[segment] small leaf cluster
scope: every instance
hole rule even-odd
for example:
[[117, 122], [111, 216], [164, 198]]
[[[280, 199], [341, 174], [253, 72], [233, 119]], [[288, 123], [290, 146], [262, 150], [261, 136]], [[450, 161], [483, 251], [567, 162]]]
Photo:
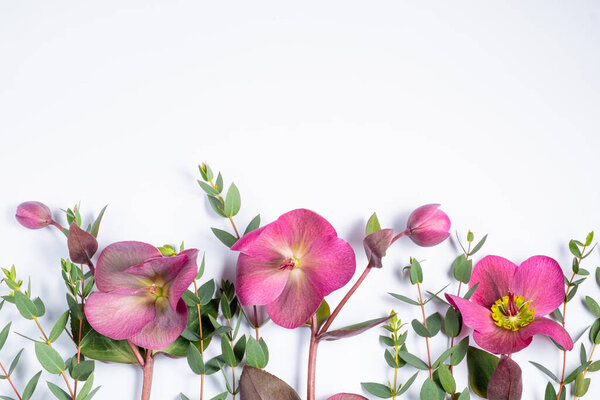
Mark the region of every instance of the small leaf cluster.
[[387, 347], [384, 352], [384, 358], [388, 366], [394, 370], [394, 381], [388, 381], [387, 385], [373, 382], [365, 382], [361, 383], [364, 389], [371, 394], [380, 398], [395, 398], [401, 395], [407, 391], [417, 377], [418, 372], [409, 378], [405, 384], [400, 384], [397, 380], [397, 373], [399, 369], [406, 365], [406, 361], [399, 357], [399, 351], [406, 351], [406, 346], [405, 342], [407, 337], [407, 332], [400, 333], [400, 329], [402, 325], [395, 312], [393, 310], [390, 315], [389, 323], [382, 326], [390, 335], [381, 335], [380, 339]]
[[[29, 400], [33, 394], [35, 390], [42, 371], [39, 371], [30, 379], [23, 390], [22, 395], [19, 396], [23, 400]], [[5, 379], [9, 380], [13, 372], [17, 366], [24, 349], [22, 348], [13, 359], [9, 365], [8, 370], [0, 363], [0, 366], [2, 366], [2, 371], [7, 375], [0, 375], [0, 379]], [[3, 348], [7, 340], [10, 331], [11, 323], [9, 322], [0, 332], [0, 351]], [[3, 398], [8, 399], [13, 399], [7, 396], [3, 396]], [[2, 308], [0, 305], [0, 309]]]

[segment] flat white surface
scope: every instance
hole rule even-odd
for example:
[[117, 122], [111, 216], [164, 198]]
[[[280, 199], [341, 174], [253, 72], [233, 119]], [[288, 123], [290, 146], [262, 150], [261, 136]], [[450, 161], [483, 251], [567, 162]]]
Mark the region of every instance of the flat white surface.
[[[0, 6], [0, 226], [0, 266], [16, 264], [22, 276], [32, 275], [32, 289], [46, 301], [49, 315], [42, 320], [48, 329], [66, 306], [59, 271], [59, 258], [67, 256], [64, 239], [56, 230], [30, 231], [18, 226], [13, 217], [18, 202], [43, 200], [55, 213], [80, 201], [86, 219], [109, 203], [99, 238], [101, 247], [118, 240], [138, 240], [157, 244], [185, 242], [206, 252], [208, 278], [233, 277], [236, 258], [213, 237], [209, 227], [228, 228], [226, 222], [214, 216], [196, 182], [198, 162], [206, 161], [239, 186], [244, 201], [237, 220], [242, 227], [259, 211], [266, 223], [292, 208], [305, 207], [323, 214], [355, 248], [359, 273], [365, 263], [361, 243], [364, 222], [376, 210], [384, 226], [402, 230], [409, 212], [423, 203], [440, 202], [462, 237], [469, 228], [479, 236], [490, 233], [482, 254], [498, 254], [518, 262], [536, 254], [552, 255], [569, 272], [568, 240], [600, 228], [598, 166], [600, 107], [600, 3], [593, 1], [482, 1], [276, 2], [119, 1], [87, 2], [1, 1]], [[405, 321], [419, 317], [419, 310], [401, 305], [385, 293], [392, 291], [415, 296], [401, 269], [411, 255], [425, 260], [425, 289], [437, 290], [449, 282], [449, 265], [459, 250], [453, 240], [431, 249], [421, 249], [404, 239], [388, 252], [384, 269], [373, 272], [336, 321], [335, 327], [379, 316], [394, 308]], [[318, 400], [341, 391], [363, 393], [359, 382], [389, 380], [378, 328], [355, 338], [320, 345], [317, 384]], [[268, 368], [305, 395], [308, 331], [289, 331], [271, 324], [262, 330], [272, 352]], [[546, 338], [536, 337], [530, 347], [514, 356], [524, 369], [525, 399], [542, 399], [546, 378], [526, 361], [537, 360], [558, 374], [561, 356]], [[183, 361], [160, 358], [156, 363], [153, 399], [175, 399], [180, 390], [196, 399], [200, 382]], [[137, 367], [97, 364], [98, 399], [137, 399], [142, 376]], [[26, 346], [23, 365], [14, 373], [20, 388], [39, 367], [28, 342], [12, 334], [0, 357], [5, 364], [20, 347]], [[568, 330], [576, 335], [594, 320], [578, 300], [568, 305]], [[1, 325], [14, 318], [14, 330], [36, 337], [36, 330], [7, 306], [1, 312]], [[224, 390], [221, 376], [207, 378], [207, 396]], [[592, 278], [579, 289], [598, 299], [599, 289]], [[424, 356], [423, 339], [410, 337], [410, 350]], [[438, 355], [448, 343], [440, 335], [433, 340], [433, 352]], [[599, 263], [597, 251], [583, 264], [592, 269]], [[466, 386], [464, 368], [457, 369], [458, 388]], [[66, 356], [73, 349], [66, 339], [58, 344]], [[335, 305], [346, 290], [340, 290], [327, 299]], [[414, 371], [407, 367], [399, 375], [405, 381]], [[567, 365], [575, 366], [579, 354], [572, 352]], [[11, 395], [5, 382], [0, 382], [0, 393]], [[36, 399], [47, 398], [43, 382]], [[600, 388], [594, 375], [590, 394]], [[413, 389], [406, 398], [419, 398]], [[207, 352], [215, 356], [218, 345]]]

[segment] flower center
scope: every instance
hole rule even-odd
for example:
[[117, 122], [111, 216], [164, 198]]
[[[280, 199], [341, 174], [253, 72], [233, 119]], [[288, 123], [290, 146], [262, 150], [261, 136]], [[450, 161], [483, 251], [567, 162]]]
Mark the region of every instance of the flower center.
[[521, 328], [530, 324], [534, 320], [535, 310], [531, 307], [529, 302], [525, 302], [523, 296], [515, 297], [513, 293], [509, 292], [508, 296], [504, 296], [496, 301], [491, 307], [492, 315], [495, 324], [500, 327], [513, 331], [516, 331]]
[[299, 267], [300, 262], [298, 258], [291, 256], [293, 257], [289, 257], [282, 262], [279, 267], [280, 270], [292, 270], [297, 267]]
[[144, 287], [138, 289], [134, 292], [135, 294], [143, 292], [145, 292], [151, 295], [156, 298], [164, 297], [163, 296], [164, 294], [162, 286], [157, 286], [156, 284], [152, 284], [152, 285]]

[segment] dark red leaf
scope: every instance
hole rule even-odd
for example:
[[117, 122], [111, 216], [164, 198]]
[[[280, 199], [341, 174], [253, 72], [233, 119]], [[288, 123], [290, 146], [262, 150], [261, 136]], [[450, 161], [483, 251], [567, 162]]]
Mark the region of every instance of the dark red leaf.
[[327, 400], [369, 400], [365, 397], [357, 394], [344, 393], [340, 393], [335, 395], [328, 398]]
[[86, 264], [90, 266], [93, 265], [91, 259], [97, 250], [98, 248], [98, 243], [94, 236], [83, 230], [74, 222], [70, 226], [67, 241], [69, 251], [69, 255], [72, 262], [80, 264]]
[[491, 378], [487, 388], [488, 400], [520, 400], [522, 393], [522, 370], [516, 362], [504, 355], [502, 355], [497, 367]]
[[285, 382], [273, 375], [263, 370], [245, 365], [239, 382], [240, 386], [240, 400], [300, 400], [298, 394]]
[[366, 254], [369, 261], [368, 267], [382, 268], [382, 259], [385, 255], [387, 250], [391, 245], [394, 234], [393, 229], [382, 229], [371, 234], [365, 237], [363, 243]]

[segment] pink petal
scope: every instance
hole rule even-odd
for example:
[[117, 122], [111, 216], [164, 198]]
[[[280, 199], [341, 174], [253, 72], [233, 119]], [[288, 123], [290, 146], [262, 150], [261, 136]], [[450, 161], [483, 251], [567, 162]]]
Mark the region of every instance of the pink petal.
[[496, 326], [493, 330], [483, 333], [476, 331], [474, 332], [473, 337], [476, 343], [481, 347], [486, 350], [496, 354], [510, 354], [518, 352], [528, 346], [531, 342], [531, 337], [527, 338], [523, 338], [520, 334], [520, 331], [512, 331]]
[[274, 322], [283, 327], [292, 329], [302, 325], [316, 312], [323, 299], [319, 289], [313, 286], [302, 269], [295, 269], [290, 272], [287, 283], [281, 294], [274, 302], [267, 304], [267, 308], [269, 315]]
[[288, 269], [280, 270], [282, 259], [276, 259], [273, 261], [267, 261], [249, 256], [243, 253], [239, 255], [236, 271], [236, 291], [242, 305], [264, 305], [272, 302], [279, 296], [287, 283], [290, 272]]
[[314, 241], [323, 236], [338, 236], [332, 225], [324, 218], [318, 214], [310, 210], [304, 209], [296, 209], [284, 214], [276, 221], [282, 224], [291, 232], [291, 244], [293, 244], [293, 252], [296, 257], [302, 258], [310, 248]]
[[531, 306], [534, 308], [536, 317], [548, 314], [558, 307], [564, 300], [565, 292], [562, 268], [554, 259], [544, 256], [534, 256], [523, 262], [517, 269], [512, 282], [511, 288], [515, 295], [524, 297], [526, 301], [531, 301]]
[[496, 326], [491, 316], [491, 310], [471, 301], [466, 300], [462, 297], [446, 294], [447, 300], [460, 311], [464, 324], [479, 332], [487, 332], [495, 330]]
[[434, 246], [442, 242], [450, 236], [450, 234], [446, 228], [446, 230], [420, 229], [412, 230], [409, 236], [413, 242], [420, 246], [425, 247], [429, 247]]
[[420, 226], [432, 217], [440, 206], [440, 204], [428, 204], [419, 207], [412, 212], [409, 217], [407, 223], [407, 228], [412, 229], [417, 228]]
[[517, 267], [514, 263], [504, 258], [497, 256], [486, 256], [475, 265], [469, 284], [470, 289], [477, 283], [480, 283], [471, 299], [475, 302], [486, 308], [490, 308], [495, 301], [507, 295]]
[[183, 294], [195, 279], [198, 270], [197, 263], [196, 265], [198, 250], [196, 249], [189, 249], [179, 253], [179, 256], [187, 256], [187, 260], [175, 278], [170, 283], [169, 294], [168, 292], [169, 303], [173, 311], [176, 311], [177, 305]]
[[84, 310], [88, 321], [93, 328], [98, 332], [113, 339], [119, 340], [128, 338], [140, 331], [155, 317], [154, 299], [146, 293], [134, 294], [132, 289], [119, 289], [109, 293], [95, 292], [90, 295], [86, 302]]
[[261, 227], [248, 233], [243, 236], [238, 240], [236, 242], [231, 248], [231, 250], [240, 252], [244, 253], [252, 248], [254, 242], [262, 232], [264, 230], [265, 226]]
[[124, 241], [111, 244], [102, 251], [97, 262], [95, 278], [98, 289], [103, 292], [109, 292], [116, 289], [139, 287], [139, 279], [131, 275], [123, 274], [123, 271], [132, 266], [141, 264], [149, 258], [162, 256], [160, 251], [152, 245], [140, 242], [130, 241]]
[[541, 317], [536, 317], [530, 324], [522, 328], [518, 331], [523, 339], [530, 339], [533, 335], [541, 334], [549, 336], [567, 350], [571, 350], [573, 347], [573, 342], [567, 331], [558, 323], [547, 318]]
[[188, 256], [185, 254], [181, 254], [173, 257], [166, 257], [162, 256], [149, 259], [142, 264], [131, 266], [123, 271], [124, 274], [130, 274], [144, 279], [144, 280], [159, 284], [166, 284], [174, 279], [188, 261]]
[[353, 249], [345, 240], [332, 236], [322, 236], [314, 242], [304, 257], [301, 258], [299, 268], [305, 272], [312, 285], [318, 289], [323, 297], [336, 290], [342, 287], [351, 279], [354, 274], [356, 266], [355, 255]]
[[327, 400], [369, 400], [365, 397], [360, 395], [348, 393], [339, 393], [328, 398]]
[[187, 325], [188, 313], [187, 307], [184, 301], [180, 300], [177, 305], [176, 312], [173, 311], [164, 298], [156, 302], [156, 317], [140, 331], [130, 338], [133, 343], [144, 348], [155, 350], [161, 350], [167, 347], [176, 340]]

